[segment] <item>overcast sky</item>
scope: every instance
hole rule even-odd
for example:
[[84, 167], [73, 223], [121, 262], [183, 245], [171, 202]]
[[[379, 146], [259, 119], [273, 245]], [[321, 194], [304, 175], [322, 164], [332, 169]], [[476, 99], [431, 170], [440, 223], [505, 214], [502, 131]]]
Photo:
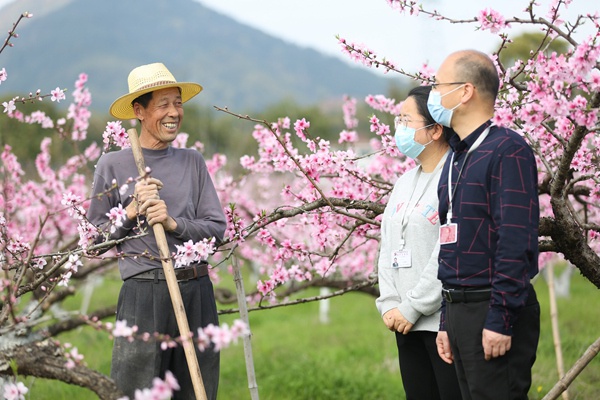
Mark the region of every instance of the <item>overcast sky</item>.
[[[416, 17], [402, 15], [390, 7], [385, 0], [196, 0], [204, 5], [249, 25], [292, 43], [316, 49], [324, 53], [348, 60], [342, 53], [335, 37], [338, 34], [350, 42], [362, 43], [377, 54], [395, 62], [400, 67], [413, 72], [426, 60], [435, 69], [449, 52], [466, 48], [473, 48], [486, 52], [493, 52], [500, 40], [488, 31], [475, 31], [475, 25], [452, 24], [433, 20], [423, 15]], [[523, 18], [528, 16], [522, 12], [530, 0], [420, 0], [428, 10], [434, 8], [455, 19], [473, 18], [479, 10], [489, 7], [500, 12], [507, 17], [517, 16]], [[574, 0], [568, 12], [597, 12], [597, 0]], [[548, 7], [552, 0], [538, 0], [538, 16], [546, 16]], [[0, 0], [1, 5], [20, 0]], [[27, 10], [33, 13], [35, 19], [35, 10]]]
[[[427, 61], [436, 69], [449, 52], [466, 48], [473, 48], [486, 52], [493, 52], [500, 42], [496, 35], [486, 31], [475, 31], [475, 24], [453, 24], [433, 20], [423, 15], [417, 17], [401, 14], [389, 6], [386, 0], [304, 0], [300, 1], [280, 0], [198, 0], [203, 4], [231, 17], [293, 43], [314, 48], [331, 55], [347, 58], [342, 53], [335, 37], [337, 33], [348, 41], [365, 44], [375, 53], [393, 61], [400, 67], [410, 70], [418, 69], [423, 62]], [[517, 16], [527, 18], [523, 10], [530, 0], [420, 0], [426, 9], [437, 9], [445, 15], [458, 19], [474, 18], [478, 11], [488, 7], [498, 11], [507, 17]], [[597, 11], [597, 1], [575, 0], [567, 12]], [[538, 0], [538, 16], [546, 16], [548, 7], [552, 0]]]

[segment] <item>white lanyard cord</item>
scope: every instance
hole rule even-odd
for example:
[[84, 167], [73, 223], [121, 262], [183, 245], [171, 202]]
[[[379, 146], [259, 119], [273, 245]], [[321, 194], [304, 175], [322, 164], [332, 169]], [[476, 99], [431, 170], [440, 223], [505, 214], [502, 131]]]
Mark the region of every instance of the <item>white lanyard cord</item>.
[[452, 208], [453, 200], [455, 192], [462, 174], [463, 169], [467, 162], [469, 155], [480, 146], [489, 133], [490, 129], [493, 125], [491, 125], [483, 132], [468, 150], [462, 165], [460, 169], [454, 189], [452, 189], [452, 173], [455, 153], [453, 151], [451, 158], [449, 166], [448, 175], [448, 195], [449, 203], [446, 221], [446, 223], [450, 223], [452, 219], [453, 215]]
[[406, 218], [409, 208], [412, 212], [425, 193], [434, 176], [436, 175], [443, 166], [446, 159], [449, 151], [440, 159], [434, 171], [432, 172], [424, 186], [419, 196], [411, 206], [412, 199], [421, 173], [422, 167], [420, 166], [414, 178], [413, 179], [411, 193], [410, 197], [404, 208], [401, 220], [400, 244], [403, 248], [404, 242], [404, 233], [408, 224], [408, 218]]

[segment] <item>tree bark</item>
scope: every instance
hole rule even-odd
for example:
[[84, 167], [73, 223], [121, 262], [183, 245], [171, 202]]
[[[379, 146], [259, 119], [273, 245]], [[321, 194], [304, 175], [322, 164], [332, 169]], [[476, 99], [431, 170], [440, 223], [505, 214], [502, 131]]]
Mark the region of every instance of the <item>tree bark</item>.
[[66, 367], [66, 359], [61, 348], [51, 339], [27, 343], [3, 351], [0, 355], [0, 375], [13, 375], [12, 365], [16, 365], [16, 373], [21, 376], [31, 376], [62, 381], [68, 384], [75, 385], [86, 388], [94, 392], [102, 400], [116, 400], [124, 396], [109, 377], [89, 368], [79, 365], [70, 369]]

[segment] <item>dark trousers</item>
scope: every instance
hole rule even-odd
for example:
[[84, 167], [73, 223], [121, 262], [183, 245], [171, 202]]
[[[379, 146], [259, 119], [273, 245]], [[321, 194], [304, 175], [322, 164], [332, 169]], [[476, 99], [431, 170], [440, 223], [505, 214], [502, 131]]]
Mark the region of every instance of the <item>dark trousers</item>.
[[407, 400], [460, 400], [461, 396], [455, 369], [453, 365], [445, 363], [438, 355], [435, 341], [438, 332], [422, 331], [414, 331], [404, 335], [396, 331], [396, 339], [398, 350], [400, 370]]
[[[195, 399], [193, 387], [183, 347], [179, 346], [162, 350], [160, 342], [151, 339], [147, 341], [137, 340], [131, 342], [125, 338], [117, 337], [114, 342], [111, 373], [111, 377], [125, 394], [133, 400], [136, 389], [151, 388], [154, 376], [163, 379], [166, 371], [173, 372], [182, 390], [174, 392], [174, 399]], [[128, 279], [124, 282], [120, 292], [117, 311], [117, 320], [126, 320], [128, 326], [137, 325], [139, 334], [145, 332], [167, 334], [173, 339], [180, 336], [171, 300], [166, 281], [161, 281]], [[191, 332], [197, 338], [197, 329], [211, 324], [218, 325], [218, 318], [212, 283], [207, 275], [197, 279], [178, 283]], [[219, 379], [220, 355], [211, 348], [201, 352], [195, 346], [203, 382], [208, 399], [216, 399]]]
[[462, 395], [464, 400], [485, 400], [489, 399], [506, 400], [526, 400], [531, 383], [531, 369], [535, 361], [540, 329], [540, 307], [534, 290], [531, 285], [527, 304], [520, 312], [513, 328], [513, 333], [511, 341], [511, 349], [503, 356], [485, 361], [482, 343], [482, 333], [489, 306], [489, 301], [462, 303], [446, 303], [446, 326], [451, 345]]

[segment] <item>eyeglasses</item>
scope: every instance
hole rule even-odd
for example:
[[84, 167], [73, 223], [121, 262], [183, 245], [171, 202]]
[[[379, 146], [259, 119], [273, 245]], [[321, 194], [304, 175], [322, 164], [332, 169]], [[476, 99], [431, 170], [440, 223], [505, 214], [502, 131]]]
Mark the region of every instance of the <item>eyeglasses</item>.
[[460, 85], [468, 83], [469, 82], [448, 82], [446, 83], [434, 83], [430, 85], [431, 89], [434, 90], [435, 90], [437, 86], [452, 85]]
[[394, 119], [394, 125], [396, 129], [401, 126], [404, 128], [407, 128], [409, 123], [413, 122], [417, 122], [428, 123], [428, 121], [422, 120], [418, 120], [414, 121], [405, 116], [396, 116]]

